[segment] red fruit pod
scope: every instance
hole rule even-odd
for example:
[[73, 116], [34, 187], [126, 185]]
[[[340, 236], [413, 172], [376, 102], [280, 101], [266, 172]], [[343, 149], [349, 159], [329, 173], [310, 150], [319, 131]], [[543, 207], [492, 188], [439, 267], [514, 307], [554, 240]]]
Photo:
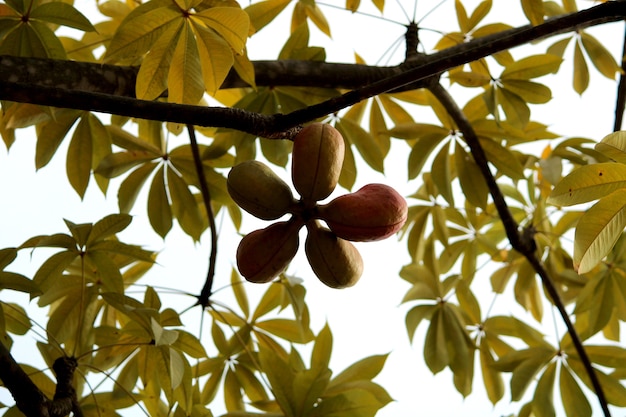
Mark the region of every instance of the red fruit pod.
[[265, 283], [270, 281], [286, 269], [298, 250], [299, 244], [299, 231], [303, 224], [300, 220], [292, 220], [285, 222], [277, 222], [263, 229], [256, 230], [243, 237], [237, 249], [236, 258], [239, 271], [246, 280], [256, 283]]
[[344, 141], [339, 131], [330, 125], [321, 123], [313, 123], [303, 128], [295, 137], [292, 154], [292, 177], [294, 186], [304, 202], [313, 202], [321, 200], [329, 196], [336, 187], [342, 168], [345, 151]]
[[312, 220], [307, 223], [307, 227], [308, 233], [305, 244], [305, 252], [310, 265], [316, 275], [322, 283], [332, 288], [344, 288], [352, 286], [360, 279], [363, 271], [363, 263], [362, 258], [357, 248], [349, 241], [339, 238], [329, 230], [320, 226], [316, 220]]
[[407, 220], [408, 208], [405, 199], [392, 188], [383, 184], [369, 184], [353, 193], [340, 196], [325, 205], [319, 206], [317, 210], [317, 216], [325, 221], [333, 233], [341, 238], [352, 241], [375, 241], [384, 239], [398, 232]]

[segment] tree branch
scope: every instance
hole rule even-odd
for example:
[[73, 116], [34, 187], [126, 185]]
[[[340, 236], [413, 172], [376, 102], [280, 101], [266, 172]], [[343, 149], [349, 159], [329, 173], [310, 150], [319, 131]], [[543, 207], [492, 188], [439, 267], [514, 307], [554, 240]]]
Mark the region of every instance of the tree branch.
[[[391, 70], [360, 65], [323, 63], [308, 61], [282, 61], [257, 63], [257, 85], [263, 85], [264, 77], [269, 86], [286, 85], [297, 86], [347, 88], [344, 84], [327, 76], [334, 71], [350, 72], [356, 80], [358, 74], [368, 73], [354, 85], [354, 90], [316, 105], [287, 114], [263, 115], [238, 109], [181, 105], [116, 96], [115, 92], [129, 94], [134, 78], [130, 79], [128, 67], [116, 67], [72, 62], [56, 63], [60, 65], [80, 65], [80, 71], [97, 71], [96, 67], [102, 68], [106, 89], [100, 91], [91, 81], [91, 74], [75, 80], [71, 89], [65, 88], [67, 84], [54, 85], [49, 70], [37, 84], [35, 78], [27, 78], [28, 67], [19, 67], [17, 58], [1, 57], [0, 68], [3, 62], [12, 62], [8, 70], [0, 71], [0, 99], [10, 101], [101, 112], [139, 118], [203, 126], [222, 127], [235, 129], [258, 136], [287, 138], [295, 132], [284, 132], [302, 123], [336, 112], [365, 99], [400, 88], [410, 89], [425, 85], [421, 81], [450, 69], [495, 53], [550, 36], [590, 26], [623, 20], [626, 15], [626, 1], [616, 1], [605, 3], [582, 11], [549, 20], [540, 25], [516, 28], [473, 40], [428, 56], [425, 60], [409, 61]], [[234, 79], [223, 87], [238, 85]], [[68, 72], [59, 68], [54, 71], [63, 74]], [[395, 72], [392, 76], [386, 71]]]
[[454, 100], [441, 84], [437, 84], [429, 89], [445, 108], [460, 130], [467, 145], [486, 182], [495, 206], [502, 222], [508, 239], [514, 249], [524, 256], [540, 278], [553, 303], [556, 307], [565, 325], [580, 359], [583, 364], [591, 382], [605, 417], [611, 417], [607, 401], [602, 387], [581, 340], [566, 310], [563, 302], [545, 267], [537, 256], [537, 249], [533, 234], [523, 232], [513, 217], [502, 193], [488, 165], [488, 159], [471, 124]]

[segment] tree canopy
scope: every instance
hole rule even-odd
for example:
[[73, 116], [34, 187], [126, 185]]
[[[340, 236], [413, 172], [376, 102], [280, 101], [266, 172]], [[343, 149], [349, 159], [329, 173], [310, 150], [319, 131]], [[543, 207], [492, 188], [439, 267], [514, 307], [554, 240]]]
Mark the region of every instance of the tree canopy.
[[[488, 403], [515, 402], [520, 416], [586, 416], [626, 406], [626, 353], [621, 332], [626, 316], [626, 133], [621, 129], [626, 93], [624, 54], [615, 57], [591, 28], [610, 25], [611, 43], [623, 38], [626, 1], [520, 0], [521, 14], [491, 20], [492, 1], [451, 0], [427, 7], [446, 7], [449, 19], [433, 22], [404, 14], [401, 61], [394, 65], [369, 64], [358, 52], [337, 62], [327, 59], [326, 49], [311, 42], [313, 32], [332, 40], [333, 27], [326, 16], [342, 12], [348, 26], [352, 18], [386, 19], [391, 5], [382, 0], [327, 3], [310, 0], [203, 0], [97, 1], [95, 5], [51, 0], [7, 0], [0, 4], [0, 134], [9, 152], [22, 135], [35, 135], [33, 154], [37, 171], [64, 157], [66, 181], [82, 201], [93, 188], [116, 202], [118, 211], [84, 223], [63, 218], [65, 229], [40, 233], [0, 250], [0, 379], [15, 403], [1, 404], [6, 416], [92, 416], [142, 414], [153, 416], [374, 416], [393, 400], [392, 388], [375, 381], [390, 354], [356, 358], [343, 370], [332, 369], [333, 326], [312, 327], [311, 318], [324, 313], [324, 306], [306, 297], [312, 283], [289, 265], [298, 250], [306, 252], [307, 266], [328, 287], [357, 286], [362, 269], [358, 247], [349, 242], [394, 238], [409, 262], [384, 278], [405, 281], [405, 333], [432, 374], [449, 370], [453, 388], [466, 398], [479, 383]], [[552, 85], [565, 78], [579, 96], [592, 87], [594, 76], [615, 80], [614, 121], [599, 137], [584, 138], [575, 131], [555, 132], [539, 116], [552, 98]], [[164, 283], [149, 281], [162, 254], [148, 248], [156, 235], [160, 243], [179, 230], [192, 242], [207, 243], [206, 274], [197, 288], [179, 288], [175, 279]], [[406, 165], [409, 192], [402, 197], [388, 185], [360, 185], [370, 172], [383, 174], [388, 163]], [[124, 233], [134, 219], [145, 219], [151, 230], [145, 242], [126, 241]], [[279, 56], [255, 60], [263, 46], [254, 41], [270, 31]], [[521, 306], [525, 315], [492, 314], [493, 297]], [[13, 347], [29, 335], [37, 361]], [[23, 256], [31, 256], [33, 270], [16, 268]], [[356, 38], [372, 28], [349, 25]], [[427, 122], [414, 115], [426, 108], [432, 116]], [[560, 324], [545, 325], [551, 311]], [[225, 244], [242, 238], [237, 251]], [[0, 180], [20, 182], [20, 173]], [[183, 303], [172, 301], [172, 292], [182, 295]], [[10, 222], [33, 222], [27, 215]], [[5, 205], [20, 195], [5, 195]]]

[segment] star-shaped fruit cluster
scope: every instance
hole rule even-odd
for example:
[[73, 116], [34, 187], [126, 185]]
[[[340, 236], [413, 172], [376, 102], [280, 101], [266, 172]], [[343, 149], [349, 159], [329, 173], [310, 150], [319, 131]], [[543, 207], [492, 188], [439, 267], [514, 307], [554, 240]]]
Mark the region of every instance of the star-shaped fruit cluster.
[[[296, 200], [288, 184], [279, 177], [265, 164], [252, 160], [233, 166], [227, 178], [228, 191], [235, 202], [247, 212], [263, 220], [276, 220], [289, 213], [289, 220], [276, 222], [265, 228], [251, 232], [240, 241], [236, 256], [239, 271], [248, 281], [258, 283], [268, 282], [281, 273], [289, 264], [299, 248], [299, 230], [305, 225], [308, 232], [305, 244], [306, 256], [316, 276], [325, 284], [333, 288], [342, 288], [354, 285], [363, 273], [363, 260], [357, 249], [350, 241], [375, 241], [385, 239], [400, 230], [407, 218], [407, 203], [392, 187], [381, 184], [368, 184], [355, 192], [340, 196], [325, 204], [318, 204], [332, 193], [338, 182], [344, 158], [345, 146], [341, 133], [329, 124], [314, 123], [303, 128], [294, 139], [292, 158], [292, 181], [301, 199]], [[323, 226], [320, 220], [324, 221], [328, 227]]]

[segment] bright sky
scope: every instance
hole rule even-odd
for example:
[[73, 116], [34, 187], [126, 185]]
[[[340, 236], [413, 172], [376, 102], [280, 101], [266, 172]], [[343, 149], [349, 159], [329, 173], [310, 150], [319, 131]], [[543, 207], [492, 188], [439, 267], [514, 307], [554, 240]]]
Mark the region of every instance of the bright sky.
[[[464, 400], [454, 389], [449, 371], [433, 376], [424, 364], [421, 341], [427, 327], [422, 324], [412, 345], [408, 339], [403, 318], [409, 306], [398, 306], [408, 287], [396, 274], [409, 260], [404, 243], [391, 238], [385, 241], [358, 245], [365, 261], [365, 274], [355, 287], [339, 291], [324, 287], [313, 275], [301, 249], [288, 272], [303, 277], [308, 292], [307, 299], [313, 313], [312, 326], [316, 333], [328, 320], [336, 342], [331, 366], [336, 373], [362, 357], [391, 352], [386, 366], [377, 381], [387, 389], [396, 401], [383, 409], [378, 416], [387, 417], [415, 415], [442, 416], [459, 415], [470, 416], [503, 415], [515, 412], [521, 404], [508, 404], [506, 397], [496, 408], [492, 407], [483, 392], [479, 377], [474, 382], [475, 394]], [[66, 218], [76, 223], [96, 221], [105, 215], [117, 211], [115, 196], [118, 182], [113, 182], [109, 199], [104, 199], [92, 181], [82, 204], [65, 180], [65, 143], [50, 164], [39, 172], [34, 169], [35, 138], [32, 131], [22, 131], [9, 152], [0, 149], [0, 195], [5, 196], [0, 218], [0, 248], [18, 245], [33, 235], [66, 232], [62, 219]], [[604, 79], [593, 69], [590, 90], [580, 97], [571, 90], [571, 63], [565, 62], [558, 78], [548, 77], [541, 80], [552, 87], [554, 99], [533, 117], [551, 125], [553, 131], [573, 136], [585, 136], [599, 140], [611, 131], [615, 98], [615, 83]], [[134, 211], [135, 219], [123, 237], [128, 243], [146, 244], [148, 249], [162, 251], [148, 280], [152, 284], [198, 292], [206, 273], [209, 249], [207, 233], [201, 245], [194, 245], [190, 238], [175, 230], [163, 241], [150, 230], [145, 217], [145, 200], [140, 198]], [[312, 28], [311, 45], [327, 46], [327, 61], [351, 61], [355, 51], [371, 64], [393, 65], [400, 62], [405, 53], [403, 43], [389, 59], [387, 52], [404, 32], [405, 28], [370, 17], [352, 16], [348, 13], [322, 6], [329, 20], [335, 44]], [[381, 182], [392, 185], [406, 195], [416, 190], [418, 183], [407, 183], [406, 168], [407, 147], [398, 140], [386, 162], [386, 176], [377, 175], [363, 165], [355, 189], [369, 182]], [[288, 30], [289, 15], [284, 13], [274, 32], [267, 28], [248, 43], [250, 59], [271, 59], [276, 57]], [[235, 252], [239, 239], [229, 222], [218, 216], [221, 236], [218, 257], [217, 288], [228, 283]], [[448, 0], [420, 24], [426, 28], [455, 30], [454, 3]], [[31, 261], [28, 254], [23, 254], [10, 270], [32, 275], [46, 253], [37, 250]], [[517, 12], [519, 2], [497, 1], [490, 19], [494, 21]], [[19, 361], [30, 363], [38, 354], [32, 351], [33, 335], [17, 342], [22, 349], [14, 351]], [[621, 25], [612, 24], [591, 31], [603, 39], [619, 39], [623, 29]], [[520, 313], [520, 309], [504, 296], [495, 303], [497, 313]], [[389, 17], [403, 24], [407, 23], [396, 2], [388, 1]], [[263, 225], [246, 214], [242, 232], [248, 232]], [[4, 291], [0, 298], [25, 303], [28, 298]], [[184, 317], [190, 320], [187, 331], [197, 332], [197, 312]], [[431, 121], [428, 113], [420, 109], [413, 114], [417, 122]], [[419, 2], [416, 15], [419, 21], [429, 10], [424, 2]], [[422, 39], [429, 48], [438, 34], [423, 32]], [[621, 44], [605, 44], [618, 56]], [[225, 302], [232, 300], [227, 289], [218, 296]], [[488, 282], [485, 282], [484, 300], [491, 301]], [[402, 1], [411, 17], [413, 1]], [[478, 1], [466, 1], [466, 8], [471, 11]], [[1, 392], [0, 402], [12, 402]], [[191, 301], [183, 297], [181, 306], [187, 306]], [[377, 16], [377, 11], [370, 6], [368, 12]], [[173, 296], [166, 301], [179, 302]]]

